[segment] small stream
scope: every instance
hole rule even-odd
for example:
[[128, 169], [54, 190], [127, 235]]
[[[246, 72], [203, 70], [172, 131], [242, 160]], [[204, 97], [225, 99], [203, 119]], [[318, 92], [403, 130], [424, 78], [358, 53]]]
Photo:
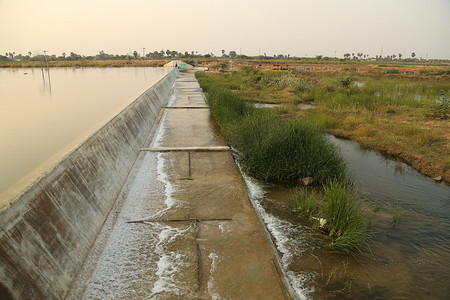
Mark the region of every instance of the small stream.
[[[357, 142], [338, 139], [329, 135], [330, 140], [339, 147], [357, 186], [358, 193], [366, 208], [373, 216], [372, 223], [376, 232], [375, 238], [363, 254], [355, 256], [332, 252], [327, 246], [328, 241], [319, 233], [310, 229], [308, 222], [298, 219], [290, 210], [291, 186], [266, 184], [245, 176], [251, 199], [267, 227], [277, 248], [288, 279], [298, 299], [428, 299], [450, 299], [450, 187], [444, 183], [439, 183], [422, 175], [405, 164], [388, 159], [373, 151], [361, 148]], [[399, 213], [399, 222], [393, 223], [394, 213], [397, 209]]]

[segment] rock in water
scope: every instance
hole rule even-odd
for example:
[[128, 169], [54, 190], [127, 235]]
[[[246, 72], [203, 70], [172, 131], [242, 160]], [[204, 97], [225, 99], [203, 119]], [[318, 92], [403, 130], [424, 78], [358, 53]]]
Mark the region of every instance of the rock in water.
[[440, 176], [433, 178], [435, 181], [442, 181], [443, 180], [442, 176]]

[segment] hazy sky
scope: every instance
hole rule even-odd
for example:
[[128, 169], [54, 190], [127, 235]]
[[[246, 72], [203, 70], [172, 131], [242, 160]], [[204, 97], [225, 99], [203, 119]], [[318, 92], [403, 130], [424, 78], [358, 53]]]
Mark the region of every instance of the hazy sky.
[[413, 51], [420, 57], [450, 59], [450, 0], [278, 0], [274, 1], [222, 0], [49, 0], [0, 0], [0, 53], [13, 52], [25, 54], [29, 51], [36, 53], [46, 50], [53, 54], [76, 52], [85, 55], [95, 55], [101, 50], [113, 54], [124, 54], [136, 50], [140, 53], [146, 47], [146, 52], [157, 50], [197, 51], [202, 54], [211, 53], [221, 55], [221, 49], [249, 55], [268, 54], [288, 54], [295, 56], [336, 55], [340, 57], [347, 52], [353, 53], [362, 52], [371, 56], [380, 55], [383, 48], [383, 56], [402, 53], [404, 58], [409, 57]]

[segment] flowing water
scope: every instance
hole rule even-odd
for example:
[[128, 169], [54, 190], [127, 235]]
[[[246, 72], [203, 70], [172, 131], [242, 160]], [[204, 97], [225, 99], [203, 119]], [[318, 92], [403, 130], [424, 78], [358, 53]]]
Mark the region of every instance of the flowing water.
[[169, 70], [162, 68], [59, 68], [47, 70], [38, 68], [15, 69], [0, 69], [0, 202], [7, 201], [21, 191], [62, 157], [117, 114], [141, 94], [164, 76]]
[[[376, 231], [376, 236], [364, 253], [356, 256], [339, 254], [331, 251], [328, 246], [329, 240], [312, 230], [306, 222], [297, 218], [290, 210], [291, 187], [271, 184], [265, 184], [245, 176], [250, 196], [271, 234], [281, 257], [281, 261], [291, 285], [299, 299], [343, 299], [350, 297], [356, 299], [450, 299], [450, 187], [423, 176], [405, 164], [388, 159], [373, 151], [362, 149], [357, 142], [338, 139], [330, 136], [331, 141], [340, 148], [342, 154], [347, 161], [349, 170], [355, 180], [359, 195], [363, 199], [364, 205], [373, 215], [373, 225]], [[393, 222], [397, 210], [399, 214], [399, 221]]]
[[[275, 255], [258, 217], [253, 210], [248, 200], [244, 183], [229, 152], [163, 152], [141, 151], [132, 170], [85, 263], [81, 269], [66, 299], [267, 299], [288, 299], [286, 287], [280, 277]], [[179, 107], [205, 107], [204, 97], [191, 73], [182, 73], [178, 77], [167, 106], [174, 109], [165, 109], [152, 141], [143, 146], [152, 148], [198, 146], [224, 146], [225, 142], [211, 118], [209, 110]]]

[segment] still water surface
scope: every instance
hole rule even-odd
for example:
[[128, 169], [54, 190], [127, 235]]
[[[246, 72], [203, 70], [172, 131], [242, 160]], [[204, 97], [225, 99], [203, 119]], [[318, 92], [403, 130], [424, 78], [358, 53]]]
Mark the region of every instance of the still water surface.
[[0, 202], [7, 201], [36, 179], [41, 174], [112, 118], [168, 72], [166, 68], [60, 68], [52, 69], [48, 72], [39, 68], [26, 69], [0, 69]]
[[[350, 297], [354, 299], [450, 299], [450, 187], [443, 183], [437, 183], [419, 173], [405, 164], [388, 159], [373, 151], [361, 148], [357, 142], [338, 139], [330, 136], [330, 140], [339, 147], [355, 180], [358, 190], [367, 210], [373, 215], [373, 224], [376, 234], [374, 239], [364, 253], [358, 256], [344, 255], [330, 251], [328, 245], [329, 241], [315, 231], [311, 230], [308, 223], [296, 217], [290, 210], [291, 187], [273, 184], [264, 184], [248, 177], [246, 179], [254, 205], [264, 220], [275, 242], [289, 281], [299, 299], [345, 299]], [[400, 219], [395, 225], [392, 221], [395, 209], [399, 209]]]

